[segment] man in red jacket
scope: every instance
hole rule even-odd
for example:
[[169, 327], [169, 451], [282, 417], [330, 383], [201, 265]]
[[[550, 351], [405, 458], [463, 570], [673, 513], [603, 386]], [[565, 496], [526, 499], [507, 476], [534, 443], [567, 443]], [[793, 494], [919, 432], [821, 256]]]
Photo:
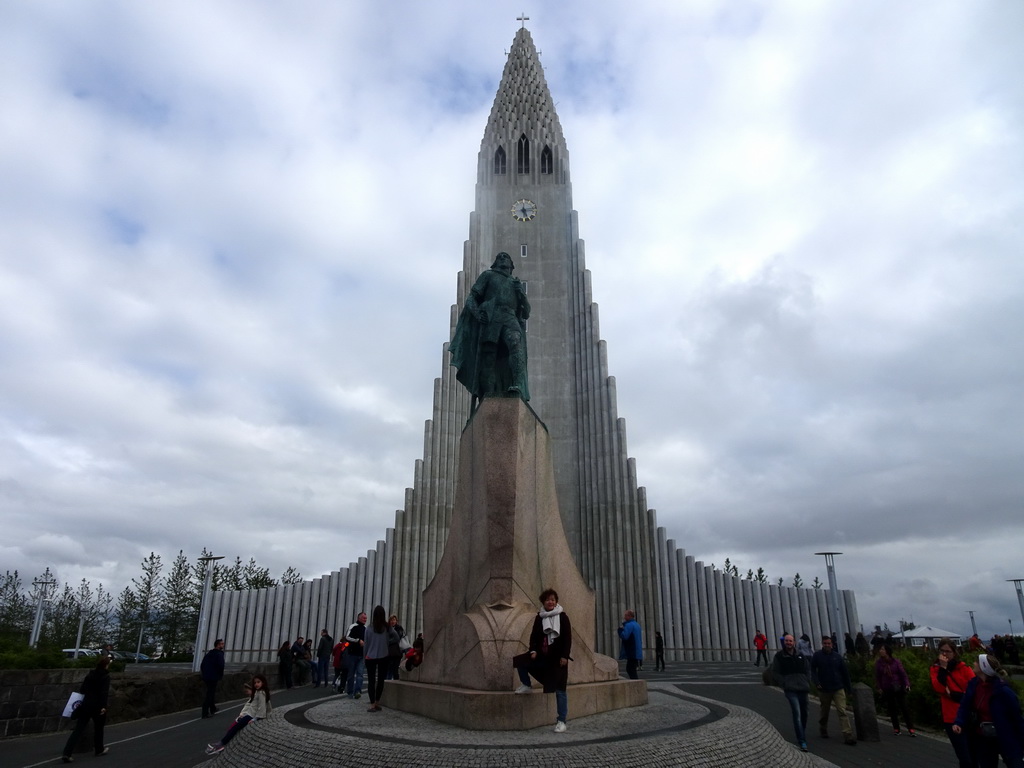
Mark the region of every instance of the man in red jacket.
[[764, 659], [766, 668], [768, 666], [767, 651], [767, 637], [758, 629], [753, 639], [753, 642], [757, 651], [755, 666], [759, 666], [762, 659]]

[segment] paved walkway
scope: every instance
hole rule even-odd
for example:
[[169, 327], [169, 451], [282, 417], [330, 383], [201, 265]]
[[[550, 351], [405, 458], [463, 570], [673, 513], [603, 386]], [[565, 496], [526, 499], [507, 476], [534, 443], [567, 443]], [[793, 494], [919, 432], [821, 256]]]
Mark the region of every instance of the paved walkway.
[[[882, 742], [844, 746], [833, 718], [831, 740], [817, 737], [817, 705], [811, 700], [809, 755], [800, 752], [793, 743], [792, 726], [781, 691], [761, 685], [759, 670], [746, 663], [680, 663], [659, 674], [646, 670], [641, 675], [650, 683], [649, 705], [570, 721], [567, 733], [555, 735], [549, 726], [522, 732], [470, 732], [397, 711], [368, 714], [366, 698], [351, 700], [309, 687], [274, 692], [275, 713], [269, 720], [246, 728], [222, 755], [205, 759], [202, 748], [222, 734], [242, 702], [223, 704], [222, 713], [210, 720], [200, 720], [195, 710], [107, 728], [110, 754], [97, 763], [90, 753], [76, 757], [76, 764], [112, 768], [124, 766], [153, 768], [286, 766], [290, 768], [371, 764], [378, 766], [574, 766], [701, 766], [811, 768], [885, 766], [904, 768], [938, 768], [957, 765], [945, 737], [892, 737], [884, 726]], [[57, 765], [67, 732], [0, 742], [0, 764], [6, 768]]]

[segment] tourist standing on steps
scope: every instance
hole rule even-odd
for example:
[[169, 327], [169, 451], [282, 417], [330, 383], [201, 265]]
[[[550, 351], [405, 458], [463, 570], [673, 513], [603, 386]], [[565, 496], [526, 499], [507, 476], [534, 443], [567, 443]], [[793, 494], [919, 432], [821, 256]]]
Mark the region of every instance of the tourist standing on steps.
[[388, 624], [398, 635], [398, 641], [400, 645], [400, 654], [396, 656], [392, 656], [386, 677], [386, 679], [395, 680], [399, 680], [399, 668], [404, 655], [404, 650], [411, 647], [407, 640], [405, 642], [405, 648], [401, 648], [402, 642], [406, 636], [405, 630], [399, 623], [397, 615], [393, 614], [389, 617]]
[[656, 671], [664, 671], [665, 667], [664, 654], [664, 641], [660, 631], [656, 631], [655, 634]]
[[621, 641], [619, 659], [626, 659], [627, 676], [631, 679], [638, 679], [637, 669], [639, 663], [642, 659], [642, 645], [641, 628], [635, 618], [635, 612], [631, 610], [625, 610], [623, 622], [618, 630], [618, 634]]
[[363, 681], [364, 660], [363, 653], [367, 616], [365, 612], [361, 612], [358, 616], [356, 622], [350, 626], [346, 634], [346, 639], [349, 645], [344, 654], [345, 662], [346, 691], [348, 698], [360, 698]]
[[312, 638], [308, 638], [304, 643], [302, 653], [303, 662], [309, 670], [311, 681], [315, 687], [318, 687], [319, 682], [317, 661], [313, 657], [314, 654], [312, 644]]
[[541, 593], [539, 599], [543, 607], [535, 617], [529, 641], [529, 664], [517, 667], [521, 685], [514, 693], [525, 694], [531, 691], [531, 675], [543, 685], [544, 693], [555, 693], [557, 718], [554, 730], [557, 734], [567, 731], [567, 695], [568, 663], [571, 659], [572, 633], [570, 620], [558, 601], [558, 593], [550, 587]]
[[111, 656], [100, 657], [95, 668], [89, 672], [83, 681], [80, 691], [84, 696], [72, 716], [76, 721], [75, 728], [68, 738], [63, 751], [62, 759], [65, 764], [73, 762], [72, 755], [75, 745], [91, 719], [94, 726], [94, 748], [96, 757], [109, 753], [109, 748], [104, 746], [104, 730], [110, 685], [109, 666], [113, 658]]
[[238, 716], [220, 741], [209, 744], [206, 749], [206, 754], [215, 754], [223, 751], [226, 745], [246, 726], [254, 720], [260, 720], [265, 718], [271, 713], [270, 694], [270, 689], [266, 678], [261, 674], [255, 674], [251, 683], [245, 686], [250, 698], [243, 706]]
[[293, 687], [292, 679], [293, 659], [293, 655], [290, 642], [286, 640], [278, 651], [278, 668], [281, 685], [288, 689]]
[[961, 701], [970, 682], [976, 676], [970, 666], [959, 660], [955, 645], [950, 638], [942, 638], [938, 644], [938, 659], [930, 668], [930, 675], [933, 688], [940, 696], [941, 709], [944, 728], [957, 757], [960, 768], [975, 768], [976, 763], [972, 758], [967, 734], [955, 732], [953, 728]]
[[853, 693], [848, 669], [842, 655], [833, 647], [831, 637], [826, 635], [821, 638], [821, 649], [813, 654], [811, 661], [811, 670], [812, 680], [819, 690], [820, 708], [819, 730], [822, 738], [828, 738], [828, 721], [830, 714], [830, 706], [835, 706], [845, 744], [852, 746], [856, 745], [852, 726], [846, 710], [847, 696]]
[[385, 609], [380, 604], [373, 608], [370, 624], [364, 628], [363, 659], [365, 663], [368, 683], [368, 694], [370, 701], [369, 712], [381, 712], [381, 707], [379, 703], [383, 690], [387, 672], [391, 664], [389, 645], [398, 645], [398, 633], [389, 625]]
[[299, 686], [304, 685], [305, 671], [309, 668], [304, 662], [304, 636], [298, 636], [296, 641], [291, 645], [291, 651], [293, 662], [293, 669], [294, 685]]
[[888, 643], [880, 647], [875, 667], [876, 684], [886, 705], [893, 729], [893, 734], [897, 736], [901, 734], [899, 717], [901, 713], [910, 736], [916, 736], [906, 701], [906, 696], [911, 687], [909, 678], [901, 662], [892, 656], [893, 648]]
[[810, 687], [810, 661], [797, 651], [794, 637], [790, 633], [782, 637], [783, 648], [775, 654], [772, 665], [772, 672], [776, 685], [781, 686], [791, 710], [796, 738], [802, 751], [808, 751], [806, 739], [806, 725], [808, 717], [808, 694]]
[[321, 630], [321, 636], [317, 648], [317, 683], [315, 687], [323, 686], [328, 687], [329, 671], [331, 664], [331, 658], [334, 643], [326, 628]]
[[217, 709], [215, 705], [215, 697], [217, 684], [223, 677], [225, 666], [224, 639], [217, 639], [213, 648], [206, 653], [201, 663], [201, 676], [206, 688], [205, 696], [202, 706], [201, 717], [205, 719], [217, 713]]
[[762, 658], [767, 669], [769, 665], [767, 651], [768, 639], [759, 629], [755, 631], [755, 635], [753, 639], [753, 643], [756, 649], [756, 657], [755, 666], [759, 666]]

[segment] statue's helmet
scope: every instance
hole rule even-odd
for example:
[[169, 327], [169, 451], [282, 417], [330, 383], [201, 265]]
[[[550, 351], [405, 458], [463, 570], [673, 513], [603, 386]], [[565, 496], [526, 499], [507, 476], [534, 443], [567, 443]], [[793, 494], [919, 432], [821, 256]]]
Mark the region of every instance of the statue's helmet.
[[510, 255], [506, 252], [502, 251], [497, 254], [494, 261], [491, 266], [492, 269], [497, 267], [503, 260], [507, 260], [510, 269], [514, 270], [514, 264]]

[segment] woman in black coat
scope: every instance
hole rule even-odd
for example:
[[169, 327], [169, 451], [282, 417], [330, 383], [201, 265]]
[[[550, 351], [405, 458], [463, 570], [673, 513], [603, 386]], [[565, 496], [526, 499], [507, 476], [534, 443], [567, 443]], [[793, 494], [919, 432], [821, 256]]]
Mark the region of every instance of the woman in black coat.
[[541, 683], [545, 693], [555, 693], [557, 717], [555, 732], [560, 733], [566, 731], [568, 663], [571, 657], [572, 633], [571, 624], [567, 615], [558, 603], [558, 593], [550, 588], [542, 592], [539, 599], [543, 606], [535, 618], [530, 638], [528, 665], [517, 667], [521, 684], [515, 693], [523, 694], [531, 692], [531, 675]]
[[110, 677], [108, 669], [112, 657], [106, 656], [100, 658], [95, 668], [88, 673], [82, 684], [80, 691], [84, 696], [73, 715], [77, 720], [74, 731], [70, 734], [63, 751], [62, 759], [65, 764], [73, 761], [72, 755], [75, 746], [90, 719], [94, 724], [94, 749], [97, 756], [106, 754], [110, 748], [104, 747], [103, 738], [110, 685]]

